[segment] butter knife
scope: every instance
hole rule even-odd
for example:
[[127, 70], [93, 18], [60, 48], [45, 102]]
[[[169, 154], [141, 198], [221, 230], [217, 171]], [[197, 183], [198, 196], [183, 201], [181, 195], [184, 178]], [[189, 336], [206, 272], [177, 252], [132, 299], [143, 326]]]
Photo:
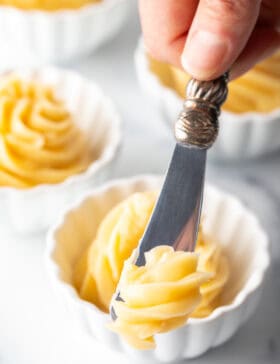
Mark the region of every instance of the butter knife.
[[[196, 243], [202, 202], [207, 151], [217, 138], [219, 126], [218, 121], [221, 106], [226, 99], [228, 91], [227, 87], [228, 72], [220, 77], [211, 81], [201, 81], [191, 78], [186, 89], [186, 98], [182, 111], [175, 124], [175, 136], [177, 141], [161, 192], [147, 227], [138, 248], [138, 254], [135, 264], [140, 267], [145, 264], [145, 253], [155, 247], [161, 245], [173, 246], [174, 250], [193, 251]], [[117, 319], [113, 307], [111, 307], [112, 318]], [[114, 298], [122, 301], [119, 291]]]
[[145, 264], [144, 253], [159, 245], [168, 245], [173, 246], [174, 250], [193, 251], [196, 243], [203, 193], [207, 149], [211, 147], [218, 134], [218, 119], [220, 112], [220, 108], [227, 96], [227, 91], [228, 72], [217, 79], [210, 81], [199, 81], [195, 79], [190, 80], [186, 89], [186, 99], [181, 113], [175, 125], [175, 136], [177, 141], [171, 162], [168, 169], [160, 195], [140, 244], [138, 257], [135, 265], [140, 266]]

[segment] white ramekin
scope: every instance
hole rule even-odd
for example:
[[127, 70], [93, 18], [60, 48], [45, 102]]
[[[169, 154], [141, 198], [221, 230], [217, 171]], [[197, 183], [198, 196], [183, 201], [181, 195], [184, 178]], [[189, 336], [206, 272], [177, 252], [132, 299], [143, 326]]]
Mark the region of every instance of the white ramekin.
[[89, 139], [93, 150], [98, 156], [91, 164], [85, 172], [71, 176], [61, 183], [55, 184], [41, 184], [28, 189], [19, 189], [8, 187], [0, 187], [0, 202], [1, 208], [5, 213], [5, 221], [1, 221], [0, 225], [8, 225], [8, 229], [20, 233], [34, 233], [46, 230], [56, 219], [61, 209], [83, 191], [103, 182], [110, 175], [111, 165], [117, 154], [121, 139], [121, 123], [119, 115], [110, 99], [106, 97], [97, 85], [88, 81], [76, 73], [55, 68], [43, 68], [39, 69], [24, 69], [13, 72], [24, 79], [36, 79], [48, 85], [52, 85], [56, 91], [57, 96], [65, 102], [68, 108], [72, 113], [75, 121], [82, 130], [89, 135]]
[[1, 43], [6, 42], [10, 48], [19, 49], [28, 51], [35, 56], [38, 61], [53, 62], [64, 62], [88, 53], [112, 37], [118, 32], [127, 16], [129, 8], [129, 0], [103, 0], [102, 2], [84, 6], [78, 9], [64, 9], [50, 12], [41, 10], [22, 10], [14, 7], [4, 6], [0, 6]]
[[220, 345], [229, 339], [249, 317], [253, 312], [259, 300], [261, 292], [261, 286], [270, 260], [268, 250], [268, 238], [254, 215], [234, 197], [211, 186], [206, 186], [204, 204], [204, 231], [222, 244], [230, 259], [231, 276], [223, 294], [223, 301], [229, 303], [214, 310], [210, 316], [202, 319], [190, 319], [184, 327], [165, 334], [156, 335], [156, 350], [140, 351], [130, 348], [118, 335], [105, 328], [109, 320], [109, 315], [102, 312], [94, 305], [80, 299], [71, 282], [73, 267], [81, 255], [93, 240], [98, 226], [106, 213], [116, 204], [134, 192], [160, 188], [162, 179], [155, 176], [141, 176], [133, 178], [113, 181], [99, 188], [92, 191], [64, 213], [53, 228], [48, 232], [46, 255], [46, 265], [49, 276], [58, 295], [63, 299], [65, 304], [69, 309], [69, 316], [80, 322], [82, 329], [106, 344], [112, 349], [127, 353], [137, 359], [154, 360], [169, 362], [174, 360], [199, 356], [211, 348]]
[[[209, 156], [218, 159], [242, 159], [260, 156], [274, 151], [280, 148], [280, 108], [266, 114], [251, 112], [241, 114], [237, 114], [225, 111], [222, 112], [219, 120], [220, 126], [219, 135], [214, 145], [209, 151]], [[141, 38], [135, 53], [135, 62], [138, 79], [141, 87], [158, 109], [167, 123], [172, 126], [182, 108], [183, 101], [174, 90], [161, 84], [158, 78], [149, 68], [149, 62], [147, 57], [142, 39]]]

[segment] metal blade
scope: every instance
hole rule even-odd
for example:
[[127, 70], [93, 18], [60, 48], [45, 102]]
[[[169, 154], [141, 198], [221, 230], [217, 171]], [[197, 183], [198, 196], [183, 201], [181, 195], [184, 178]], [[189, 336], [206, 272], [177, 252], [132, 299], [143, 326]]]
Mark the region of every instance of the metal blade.
[[144, 253], [156, 246], [161, 245], [166, 245], [173, 246], [175, 250], [193, 251], [196, 243], [202, 200], [204, 181], [206, 158], [206, 149], [190, 148], [177, 144], [169, 167], [161, 193], [153, 212], [149, 223], [139, 246], [139, 254], [135, 265], [140, 266], [145, 265], [145, 260]]

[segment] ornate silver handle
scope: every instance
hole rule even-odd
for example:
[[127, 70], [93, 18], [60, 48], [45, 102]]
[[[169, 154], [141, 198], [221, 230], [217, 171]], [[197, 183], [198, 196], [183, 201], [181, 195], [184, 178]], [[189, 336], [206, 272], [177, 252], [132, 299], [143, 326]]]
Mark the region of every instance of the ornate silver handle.
[[220, 113], [220, 107], [227, 98], [228, 90], [227, 86], [228, 80], [228, 72], [216, 79], [211, 81], [200, 81], [192, 78], [187, 85], [186, 94], [186, 99], [184, 103], [184, 108], [179, 116], [175, 126], [175, 135], [177, 142], [186, 146], [199, 148], [200, 149], [207, 149], [212, 146], [218, 134], [219, 125], [218, 124], [218, 117]]

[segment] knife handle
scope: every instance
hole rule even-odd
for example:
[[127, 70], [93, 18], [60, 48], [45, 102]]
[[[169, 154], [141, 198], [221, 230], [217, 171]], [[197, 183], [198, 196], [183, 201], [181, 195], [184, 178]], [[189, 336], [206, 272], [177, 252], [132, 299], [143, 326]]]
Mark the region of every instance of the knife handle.
[[220, 77], [211, 81], [200, 81], [195, 79], [191, 79], [188, 84], [186, 90], [186, 101], [185, 99], [183, 110], [180, 114], [175, 125], [175, 135], [177, 142], [185, 146], [194, 147], [201, 149], [207, 149], [212, 146], [218, 134], [219, 125], [218, 120], [221, 106], [227, 98], [228, 90], [227, 86], [228, 80], [228, 72]]

